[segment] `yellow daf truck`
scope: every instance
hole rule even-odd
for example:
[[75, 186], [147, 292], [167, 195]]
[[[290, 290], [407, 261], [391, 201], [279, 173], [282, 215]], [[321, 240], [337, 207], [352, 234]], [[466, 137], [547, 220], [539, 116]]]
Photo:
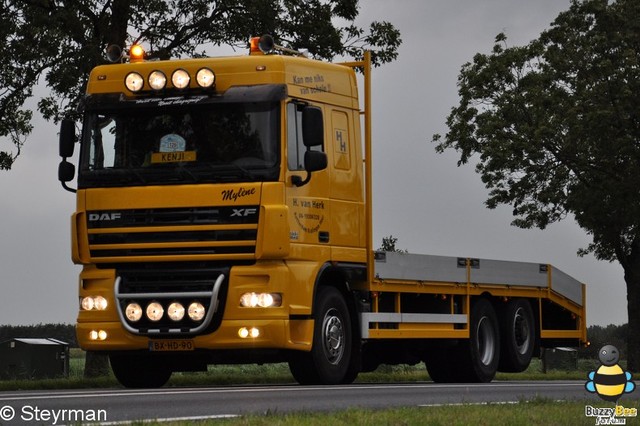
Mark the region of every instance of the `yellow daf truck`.
[[[302, 384], [351, 383], [361, 371], [371, 371], [381, 364], [425, 363], [431, 379], [441, 382], [488, 382], [499, 371], [523, 371], [540, 347], [586, 343], [585, 286], [550, 265], [374, 251], [372, 237], [370, 56], [367, 51], [362, 62], [332, 64], [282, 52], [269, 37], [253, 40], [249, 56], [149, 61], [137, 47], [129, 50], [128, 59], [92, 70], [83, 104], [82, 132], [76, 136], [74, 121], [61, 122], [59, 178], [64, 187], [76, 193], [76, 210], [72, 217], [72, 259], [83, 267], [79, 279], [77, 337], [82, 349], [108, 354], [116, 378], [126, 387], [161, 387], [175, 371], [199, 371], [211, 364], [287, 362], [295, 379]], [[76, 190], [67, 185], [76, 178], [76, 167], [68, 161], [78, 141], [80, 146]], [[355, 68], [364, 74], [364, 107], [361, 112]]]

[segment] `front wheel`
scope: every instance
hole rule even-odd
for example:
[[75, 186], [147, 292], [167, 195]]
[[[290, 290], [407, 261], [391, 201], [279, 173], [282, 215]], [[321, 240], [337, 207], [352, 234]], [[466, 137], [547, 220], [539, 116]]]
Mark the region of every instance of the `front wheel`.
[[149, 356], [145, 354], [133, 354], [121, 354], [109, 356], [112, 370], [117, 380], [124, 386], [128, 388], [155, 388], [162, 387], [170, 378], [173, 372], [159, 358]]
[[338, 384], [344, 382], [348, 377], [350, 371], [352, 352], [352, 327], [349, 312], [343, 296], [335, 287], [322, 287], [318, 290], [314, 313], [314, 334], [311, 352], [296, 353], [289, 362], [290, 371], [296, 380], [301, 384]]

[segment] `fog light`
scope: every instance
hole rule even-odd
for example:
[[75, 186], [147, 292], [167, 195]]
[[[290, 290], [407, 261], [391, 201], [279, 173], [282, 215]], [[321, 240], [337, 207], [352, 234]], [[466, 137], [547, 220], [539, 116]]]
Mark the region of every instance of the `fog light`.
[[147, 318], [151, 321], [155, 322], [159, 321], [162, 317], [164, 313], [164, 310], [161, 304], [157, 302], [151, 302], [147, 307], [146, 312]]
[[206, 310], [202, 304], [198, 302], [194, 302], [189, 305], [188, 310], [188, 315], [191, 320], [196, 321], [200, 321], [204, 318]]
[[143, 312], [141, 307], [139, 304], [135, 303], [131, 303], [129, 304], [128, 304], [125, 310], [125, 314], [128, 320], [132, 322], [136, 322], [140, 320], [142, 316]]
[[102, 340], [106, 340], [108, 336], [106, 331], [102, 330], [91, 330], [89, 334], [89, 339], [94, 341], [99, 340], [104, 341]]
[[243, 339], [249, 338], [253, 338], [254, 339], [259, 337], [261, 333], [259, 329], [254, 327], [249, 328], [243, 327], [238, 330], [238, 336]]
[[178, 321], [182, 320], [185, 314], [185, 309], [182, 304], [178, 303], [179, 302], [175, 302], [170, 304], [167, 310], [167, 314], [170, 319], [177, 322]]

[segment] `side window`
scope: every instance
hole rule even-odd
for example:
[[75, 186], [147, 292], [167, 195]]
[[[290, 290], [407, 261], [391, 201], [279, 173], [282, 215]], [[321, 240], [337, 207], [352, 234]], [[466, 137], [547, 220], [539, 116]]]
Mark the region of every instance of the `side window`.
[[[287, 106], [287, 146], [288, 168], [293, 171], [304, 170], [304, 154], [307, 149], [303, 142], [302, 121], [302, 111], [305, 105], [300, 103], [290, 102]], [[323, 151], [323, 147], [321, 146], [311, 148], [312, 150]]]

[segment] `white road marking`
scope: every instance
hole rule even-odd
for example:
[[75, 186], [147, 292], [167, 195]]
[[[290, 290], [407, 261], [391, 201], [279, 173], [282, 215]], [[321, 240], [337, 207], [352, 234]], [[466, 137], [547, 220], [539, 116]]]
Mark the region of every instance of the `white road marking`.
[[474, 388], [478, 387], [487, 388], [552, 387], [584, 387], [584, 382], [578, 381], [574, 382], [516, 383], [508, 383], [504, 382], [483, 384], [436, 384], [432, 383], [404, 385], [397, 384], [391, 385], [361, 385], [308, 387], [304, 386], [246, 387], [239, 388], [229, 387], [209, 389], [205, 388], [180, 388], [147, 390], [79, 391], [64, 393], [17, 393], [0, 395], [0, 401], [5, 401], [49, 399], [83, 399], [107, 397], [120, 397], [166, 395], [213, 394], [272, 392], [299, 392], [335, 389], [340, 390], [386, 390], [406, 388], [417, 389], [427, 388], [431, 389], [446, 388], [450, 389], [461, 388]]

